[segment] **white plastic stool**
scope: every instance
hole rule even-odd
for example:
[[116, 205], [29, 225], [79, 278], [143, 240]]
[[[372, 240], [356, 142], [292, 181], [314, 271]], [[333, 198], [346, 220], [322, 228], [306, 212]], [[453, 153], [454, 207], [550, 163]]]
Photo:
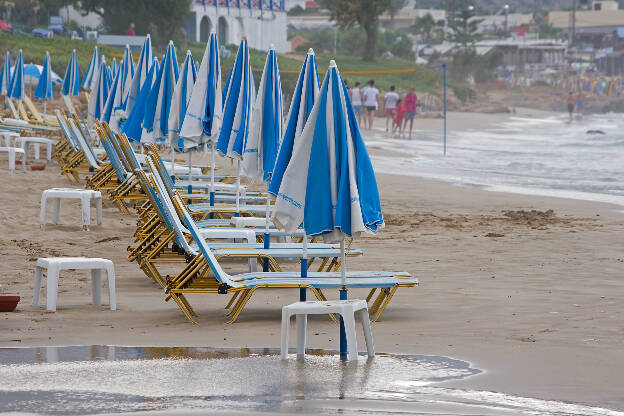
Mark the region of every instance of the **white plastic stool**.
[[0, 151], [4, 152], [8, 152], [9, 170], [11, 174], [15, 171], [15, 166], [16, 154], [22, 154], [22, 168], [25, 172], [26, 168], [26, 162], [25, 152], [22, 148], [16, 147], [0, 147]]
[[61, 188], [51, 188], [53, 189], [44, 190], [42, 194], [40, 214], [40, 225], [41, 229], [45, 229], [46, 217], [46, 209], [47, 199], [55, 199], [53, 223], [58, 225], [60, 215], [61, 199], [81, 199], [83, 229], [89, 231], [90, 227], [91, 215], [90, 211], [91, 203], [91, 199], [95, 199], [97, 211], [97, 224], [102, 225], [102, 199], [101, 192], [97, 191], [83, 189]]
[[35, 159], [39, 160], [40, 156], [39, 145], [42, 144], [46, 146], [47, 150], [46, 156], [48, 161], [51, 161], [52, 157], [52, 149], [56, 142], [50, 139], [39, 137], [19, 137], [16, 141], [17, 146], [23, 148], [25, 152], [25, 158], [28, 158], [29, 148], [29, 144], [32, 143], [34, 144], [35, 152]]
[[0, 132], [0, 137], [1, 135], [4, 139], [5, 144], [3, 144], [7, 147], [13, 147], [13, 139], [19, 137], [20, 137], [20, 133], [12, 131], [7, 131], [3, 130], [1, 131]]
[[375, 356], [373, 339], [366, 300], [336, 300], [334, 301], [319, 301], [297, 302], [282, 308], [281, 349], [281, 359], [287, 359], [289, 342], [290, 320], [293, 315], [296, 315], [297, 335], [297, 356], [302, 358], [305, 354], [306, 339], [307, 315], [326, 314], [338, 314], [342, 316], [346, 333], [347, 345], [347, 361], [357, 360], [357, 342], [355, 328], [355, 314], [358, 313], [362, 322], [363, 330], [366, 342], [368, 356], [371, 357]]
[[98, 258], [70, 257], [63, 258], [58, 256], [57, 258], [39, 258], [36, 263], [33, 299], [33, 306], [38, 306], [39, 302], [43, 272], [43, 269], [47, 269], [47, 286], [46, 309], [49, 311], [56, 311], [58, 295], [58, 285], [59, 273], [62, 270], [75, 269], [84, 269], [91, 270], [92, 286], [92, 297], [94, 305], [101, 306], [102, 270], [106, 270], [108, 279], [109, 299], [110, 310], [116, 310], [115, 282], [114, 263], [110, 260]]

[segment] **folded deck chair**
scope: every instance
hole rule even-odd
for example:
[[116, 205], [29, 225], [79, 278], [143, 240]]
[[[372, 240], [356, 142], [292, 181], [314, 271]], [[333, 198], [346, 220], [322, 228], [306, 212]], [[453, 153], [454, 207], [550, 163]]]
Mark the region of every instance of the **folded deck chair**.
[[67, 110], [70, 114], [77, 114], [77, 112], [70, 97], [66, 95], [62, 95], [62, 99], [65, 106]]

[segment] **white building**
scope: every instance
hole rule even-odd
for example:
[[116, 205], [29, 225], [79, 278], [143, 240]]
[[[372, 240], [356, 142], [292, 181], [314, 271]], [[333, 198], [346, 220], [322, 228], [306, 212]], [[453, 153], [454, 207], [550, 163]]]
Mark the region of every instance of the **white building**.
[[[287, 39], [287, 17], [282, 4], [276, 0], [273, 10], [266, 8], [261, 10], [255, 5], [251, 8], [242, 6], [238, 8], [235, 0], [229, 0], [230, 7], [224, 6], [225, 2], [219, 1], [220, 6], [204, 5], [199, 2], [191, 5], [191, 16], [186, 26], [186, 34], [188, 39], [200, 42], [207, 42], [210, 32], [216, 31], [220, 45], [238, 44], [245, 35], [251, 48], [267, 51], [272, 43], [279, 53], [290, 52], [290, 44]], [[246, 4], [242, 0], [240, 4]], [[206, 0], [207, 4], [212, 2]]]
[[99, 15], [93, 12], [83, 15], [81, 11], [74, 9], [74, 7], [70, 5], [62, 8], [59, 10], [59, 14], [64, 20], [67, 24], [71, 21], [75, 21], [80, 27], [84, 28], [88, 28], [95, 29], [101, 27], [103, 23], [102, 17]]

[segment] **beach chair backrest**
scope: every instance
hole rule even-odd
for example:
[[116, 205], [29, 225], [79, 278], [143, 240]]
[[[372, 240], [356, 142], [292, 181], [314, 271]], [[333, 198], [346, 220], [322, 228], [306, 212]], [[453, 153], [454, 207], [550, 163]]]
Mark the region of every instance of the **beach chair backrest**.
[[120, 146], [114, 133], [110, 129], [106, 123], [100, 123], [101, 126], [105, 132], [108, 139], [114, 149], [118, 155], [118, 157], [124, 168], [128, 172], [132, 172], [133, 170], [131, 165], [126, 158], [126, 157]]
[[154, 162], [154, 167], [157, 172], [162, 179], [162, 181], [170, 197], [173, 198], [174, 194], [175, 188], [174, 184], [168, 171], [153, 144], [151, 144], [150, 147], [152, 155], [151, 156]]
[[9, 108], [13, 118], [19, 120], [20, 118], [19, 114], [16, 108], [15, 107], [13, 102], [11, 98], [7, 96], [5, 96], [5, 101], [7, 104], [7, 105]]
[[123, 135], [116, 135], [117, 141], [126, 158], [134, 171], [139, 170], [143, 170], [134, 150], [131, 146], [127, 136]]
[[147, 186], [150, 188], [150, 192], [154, 192], [155, 197], [157, 200], [155, 204], [155, 209], [159, 211], [170, 230], [176, 232], [176, 240], [187, 252], [196, 253], [188, 244], [184, 235], [185, 232], [189, 232], [184, 227], [181, 221], [173, 203], [162, 182], [157, 172], [155, 172], [155, 164], [149, 155], [146, 159], [146, 163], [151, 173], [150, 177], [155, 185], [157, 192], [148, 184]]
[[113, 148], [104, 131], [100, 126], [96, 126], [96, 130], [100, 138], [100, 142], [104, 148], [107, 154], [109, 161], [115, 170], [117, 178], [122, 182], [125, 181], [127, 173], [118, 157], [117, 153]]
[[99, 169], [99, 164], [91, 147], [83, 137], [82, 133], [76, 125], [74, 119], [68, 119], [68, 124], [73, 135], [77, 143], [79, 148], [83, 153], [89, 165], [95, 169]]
[[200, 231], [191, 215], [182, 202], [180, 195], [176, 192], [174, 199], [174, 203], [183, 216], [183, 220], [189, 232], [193, 238], [205, 260], [206, 260], [214, 275], [217, 280], [232, 287], [244, 286], [232, 280], [230, 275], [224, 271], [213, 254], [206, 241], [201, 236]]
[[[167, 211], [164, 207], [153, 185], [152, 176], [143, 171], [137, 171], [136, 174], [140, 184], [148, 198], [148, 200], [154, 209], [161, 222], [165, 224], [170, 231], [176, 231], [172, 223], [172, 218], [167, 213]], [[183, 234], [176, 233], [174, 240], [186, 250], [190, 249]]]
[[66, 118], [61, 114], [59, 110], [56, 110], [55, 113], [59, 122], [59, 125], [63, 134], [67, 139], [72, 147], [73, 148], [77, 148], [78, 146], [74, 139], [72, 134], [71, 134], [69, 126], [68, 126]]

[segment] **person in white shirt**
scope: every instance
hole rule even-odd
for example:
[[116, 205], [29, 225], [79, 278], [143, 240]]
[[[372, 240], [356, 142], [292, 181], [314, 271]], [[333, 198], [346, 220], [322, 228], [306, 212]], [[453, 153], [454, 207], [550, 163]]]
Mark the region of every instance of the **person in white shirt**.
[[364, 106], [366, 108], [368, 125], [367, 127], [370, 131], [373, 126], [374, 116], [376, 111], [378, 107], [378, 100], [379, 90], [375, 86], [375, 81], [371, 79], [368, 83], [368, 87], [363, 90]]
[[396, 109], [397, 103], [400, 97], [395, 91], [395, 87], [396, 86], [392, 85], [389, 92], [385, 94], [384, 99], [384, 106], [386, 118], [386, 132], [390, 131], [389, 130], [389, 123], [392, 123], [396, 114]]
[[362, 114], [363, 108], [362, 95], [362, 91], [360, 88], [360, 82], [356, 82], [353, 87], [349, 92], [351, 100], [359, 125], [363, 124], [362, 123]]

